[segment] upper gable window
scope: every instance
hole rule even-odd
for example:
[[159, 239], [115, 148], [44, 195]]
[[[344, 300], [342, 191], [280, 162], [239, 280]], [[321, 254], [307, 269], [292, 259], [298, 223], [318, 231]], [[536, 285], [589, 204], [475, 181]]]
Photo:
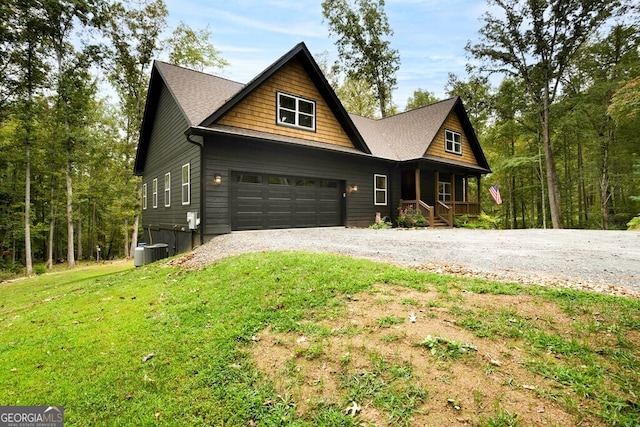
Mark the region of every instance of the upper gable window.
[[314, 101], [309, 100], [294, 96], [278, 92], [277, 95], [277, 124], [281, 125], [294, 127], [312, 131], [315, 131], [315, 113], [316, 105]]
[[462, 139], [461, 134], [450, 130], [445, 130], [445, 151], [456, 154], [462, 154]]

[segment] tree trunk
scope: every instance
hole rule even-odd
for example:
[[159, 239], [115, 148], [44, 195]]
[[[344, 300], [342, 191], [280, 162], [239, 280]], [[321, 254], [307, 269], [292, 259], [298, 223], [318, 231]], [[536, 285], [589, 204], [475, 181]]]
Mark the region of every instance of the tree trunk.
[[129, 231], [128, 220], [129, 219], [125, 218], [124, 227], [124, 245], [123, 250], [124, 248], [124, 254], [125, 258], [129, 258]]
[[541, 120], [543, 143], [545, 156], [546, 178], [552, 224], [553, 228], [558, 229], [563, 228], [561, 197], [555, 162], [551, 145], [550, 135], [549, 114], [549, 89], [547, 84], [544, 90], [543, 104], [544, 104]]
[[[601, 225], [603, 230], [608, 230], [610, 225], [610, 215], [612, 203], [612, 194], [610, 186], [609, 161], [609, 149], [611, 141], [613, 137], [613, 130], [611, 124], [607, 122], [607, 135], [604, 137], [601, 145], [602, 149], [601, 177], [600, 182], [600, 197], [601, 201], [600, 205], [601, 215]], [[608, 122], [612, 119], [608, 118]]]
[[31, 153], [31, 123], [33, 95], [32, 78], [32, 47], [30, 43], [29, 44], [27, 63], [27, 82], [28, 92], [27, 104], [25, 138], [25, 152], [26, 156], [25, 175], [25, 256], [26, 272], [27, 276], [33, 276], [33, 264], [31, 242], [31, 232], [30, 228], [31, 224], [30, 212], [31, 206], [31, 194], [30, 190], [31, 182], [31, 165], [30, 161]]
[[[30, 184], [30, 175], [31, 171], [30, 156], [31, 152], [29, 130], [27, 130], [26, 145], [25, 188], [25, 250], [26, 272], [27, 276], [33, 276], [33, 264], [32, 255], [30, 226], [31, 222], [30, 215], [31, 201]], [[28, 128], [31, 125], [27, 124]]]
[[133, 255], [138, 243], [137, 240], [138, 236], [139, 220], [140, 217], [138, 213], [134, 216], [133, 229], [131, 236], [131, 242], [130, 251], [128, 255], [126, 256], [130, 258]]
[[126, 254], [128, 258], [132, 257], [134, 253], [138, 243], [138, 232], [140, 215], [138, 210], [141, 205], [142, 195], [142, 186], [140, 181], [138, 178], [137, 183], [137, 189], [136, 198], [137, 196], [136, 205], [136, 213], [134, 217], [133, 230], [132, 229], [130, 250], [129, 254]]
[[[71, 167], [70, 158], [67, 158], [66, 175], [67, 202], [66, 206], [67, 214], [67, 263], [69, 268], [75, 268], [74, 240], [73, 208], [72, 188]], [[69, 151], [67, 155], [70, 155]]]
[[[77, 234], [77, 261], [81, 261], [83, 257], [82, 238], [82, 219], [80, 218], [78, 219]], [[81, 214], [80, 217], [82, 216]]]
[[578, 143], [577, 152], [578, 173], [579, 177], [578, 190], [578, 205], [579, 225], [582, 227], [587, 227], [588, 221], [588, 210], [586, 188], [585, 182], [584, 161], [582, 144], [579, 139]]
[[539, 163], [539, 170], [538, 172], [541, 190], [541, 205], [542, 217], [543, 229], [547, 229], [546, 222], [546, 198], [544, 184], [544, 174], [540, 144], [538, 139]]
[[51, 190], [51, 206], [50, 210], [49, 231], [48, 243], [47, 252], [47, 260], [46, 267], [49, 271], [53, 266], [53, 249], [55, 233], [56, 217], [57, 214], [55, 206], [54, 197], [53, 184]]

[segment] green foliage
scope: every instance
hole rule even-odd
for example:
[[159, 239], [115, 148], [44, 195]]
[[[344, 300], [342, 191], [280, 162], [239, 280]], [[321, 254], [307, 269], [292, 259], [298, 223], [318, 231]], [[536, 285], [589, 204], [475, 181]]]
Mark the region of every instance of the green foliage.
[[349, 112], [364, 117], [375, 119], [377, 108], [377, 100], [371, 86], [367, 81], [347, 76], [341, 85], [336, 88], [336, 93], [344, 107]]
[[424, 227], [428, 225], [427, 221], [420, 210], [415, 210], [413, 207], [403, 208], [399, 208], [399, 212], [396, 221], [398, 227], [412, 228], [413, 227]]
[[499, 224], [500, 220], [487, 214], [483, 212], [476, 218], [471, 218], [467, 215], [456, 216], [454, 219], [454, 227], [474, 229], [495, 229], [499, 228]]
[[368, 83], [376, 95], [382, 117], [386, 117], [392, 106], [392, 92], [395, 87], [397, 80], [395, 75], [399, 67], [400, 60], [398, 51], [390, 47], [390, 42], [384, 38], [393, 34], [384, 11], [384, 0], [358, 0], [353, 9], [351, 2], [344, 0], [326, 0], [322, 2], [323, 17], [328, 21], [330, 34], [337, 37], [336, 45], [342, 66], [347, 76]]
[[[561, 83], [569, 74], [580, 49], [587, 41], [589, 36], [605, 25], [610, 17], [621, 10], [621, 3], [602, 0], [586, 2], [578, 0], [553, 0], [549, 2], [521, 2], [517, 0], [491, 2], [499, 8], [498, 13], [490, 12], [484, 15], [484, 25], [480, 31], [480, 43], [466, 45], [467, 49], [474, 57], [483, 62], [479, 68], [485, 72], [502, 71], [522, 82], [528, 106], [536, 120], [533, 129], [539, 131], [537, 143], [544, 155], [544, 168], [540, 166], [540, 178], [545, 177], [546, 195], [553, 228], [563, 228], [566, 214], [561, 197], [560, 179], [556, 163], [557, 141], [551, 128], [549, 117], [555, 112], [553, 107], [560, 94]], [[603, 181], [607, 181], [608, 166], [604, 165]], [[605, 194], [601, 203], [609, 203], [610, 198]], [[597, 114], [591, 117], [603, 117]], [[609, 69], [608, 65], [600, 68]]]
[[518, 427], [522, 424], [518, 420], [517, 414], [507, 411], [500, 410], [495, 416], [487, 419], [482, 420], [481, 427]]
[[407, 100], [407, 104], [405, 110], [407, 111], [426, 106], [438, 102], [439, 100], [434, 93], [418, 88], [420, 89], [415, 90], [412, 96]]
[[[346, 349], [336, 348], [338, 389], [335, 400], [308, 402], [305, 415], [298, 412], [301, 405], [291, 393], [278, 389], [256, 366], [251, 356], [256, 336], [265, 329], [313, 335], [312, 345], [297, 354], [303, 363], [323, 363], [330, 347], [323, 326], [316, 321], [328, 317], [344, 301], [376, 286], [405, 286], [431, 293], [439, 287], [438, 281], [447, 282], [448, 293], [463, 296], [454, 301], [442, 300], [437, 311], [453, 321], [449, 325], [470, 328], [489, 347], [506, 340], [519, 350], [521, 365], [555, 385], [559, 393], [573, 396], [577, 404], [566, 409], [581, 419], [615, 425], [638, 425], [639, 418], [631, 396], [638, 393], [640, 361], [635, 343], [640, 325], [640, 301], [566, 289], [512, 285], [421, 273], [392, 266], [326, 254], [292, 253], [261, 253], [226, 259], [196, 272], [157, 263], [134, 269], [131, 263], [103, 264], [0, 284], [2, 338], [0, 354], [0, 400], [10, 405], [33, 404], [48, 400], [64, 403], [69, 425], [112, 425], [114, 418], [125, 424], [147, 425], [166, 422], [175, 425], [358, 425], [362, 418], [345, 414], [344, 408], [353, 403], [377, 409], [380, 419], [391, 425], [409, 425], [429, 396], [415, 370], [419, 364], [401, 360], [386, 351], [367, 351], [368, 363]], [[431, 335], [421, 344], [448, 370], [463, 362], [467, 373], [475, 346], [445, 337]], [[599, 323], [596, 327], [567, 329], [554, 319], [520, 314], [512, 297], [523, 296], [541, 307], [556, 306], [574, 319]], [[518, 414], [496, 409], [496, 414], [478, 424], [499, 426], [518, 425]], [[490, 309], [462, 303], [469, 292], [492, 295]], [[294, 358], [282, 370], [294, 381], [300, 369]], [[387, 346], [401, 345], [402, 337], [388, 335]], [[400, 317], [386, 316], [391, 324], [400, 323]], [[507, 302], [501, 301], [500, 294], [511, 295]]]
[[404, 323], [405, 319], [401, 317], [393, 316], [384, 316], [382, 317], [377, 319], [376, 322], [379, 327], [383, 328], [387, 328]]
[[169, 61], [174, 64], [194, 69], [199, 71], [203, 71], [207, 68], [214, 68], [221, 69], [229, 65], [227, 61], [223, 59], [210, 41], [211, 31], [209, 27], [197, 31], [192, 29], [184, 22], [180, 22], [177, 28], [173, 31], [172, 35], [167, 42], [171, 50], [169, 54]]
[[627, 223], [628, 230], [633, 231], [640, 231], [640, 214], [632, 219]]
[[367, 228], [371, 229], [387, 229], [392, 228], [392, 223], [387, 221], [381, 221], [377, 223], [372, 224]]
[[450, 73], [448, 79], [446, 86], [447, 94], [452, 97], [455, 96], [460, 96], [463, 101], [473, 127], [477, 135], [481, 137], [485, 134], [488, 120], [492, 113], [492, 108], [494, 103], [488, 76], [470, 75], [466, 81], [464, 81], [454, 74]]
[[477, 347], [470, 343], [464, 343], [441, 336], [434, 336], [428, 335], [425, 339], [417, 344], [418, 345], [429, 349], [431, 354], [437, 358], [446, 359], [456, 359], [469, 353], [469, 351], [477, 351]]

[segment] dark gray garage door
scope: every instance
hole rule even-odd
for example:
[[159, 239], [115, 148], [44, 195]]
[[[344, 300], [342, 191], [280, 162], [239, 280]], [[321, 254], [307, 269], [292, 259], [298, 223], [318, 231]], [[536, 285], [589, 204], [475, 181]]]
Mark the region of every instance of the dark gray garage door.
[[231, 222], [233, 230], [244, 230], [336, 226], [343, 225], [342, 211], [343, 195], [342, 182], [334, 180], [266, 174], [233, 172], [231, 179]]

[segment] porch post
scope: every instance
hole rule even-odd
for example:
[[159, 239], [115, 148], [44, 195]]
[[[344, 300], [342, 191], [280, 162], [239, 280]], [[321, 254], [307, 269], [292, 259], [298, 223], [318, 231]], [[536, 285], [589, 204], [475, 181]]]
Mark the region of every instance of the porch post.
[[437, 201], [439, 200], [439, 172], [437, 169], [434, 173], [435, 183], [435, 198], [434, 198], [436, 202], [435, 204], [437, 205]]
[[462, 179], [464, 179], [464, 187], [465, 189], [464, 202], [468, 203], [470, 201], [469, 196], [469, 178], [470, 177], [466, 176]]
[[481, 202], [481, 175], [478, 175], [476, 176], [477, 180], [477, 201], [480, 206]]
[[420, 174], [420, 169], [418, 166], [415, 171], [415, 189], [416, 193], [415, 195], [415, 199], [418, 203], [421, 199], [421, 195]]
[[451, 202], [455, 207], [456, 197], [456, 180], [455, 182], [456, 175], [453, 173], [452, 173], [450, 178], [451, 184]]
[[450, 221], [450, 226], [453, 226], [453, 219], [456, 215], [456, 186], [455, 177], [456, 177], [455, 173], [451, 173], [450, 177], [451, 189], [451, 206], [449, 219]]

